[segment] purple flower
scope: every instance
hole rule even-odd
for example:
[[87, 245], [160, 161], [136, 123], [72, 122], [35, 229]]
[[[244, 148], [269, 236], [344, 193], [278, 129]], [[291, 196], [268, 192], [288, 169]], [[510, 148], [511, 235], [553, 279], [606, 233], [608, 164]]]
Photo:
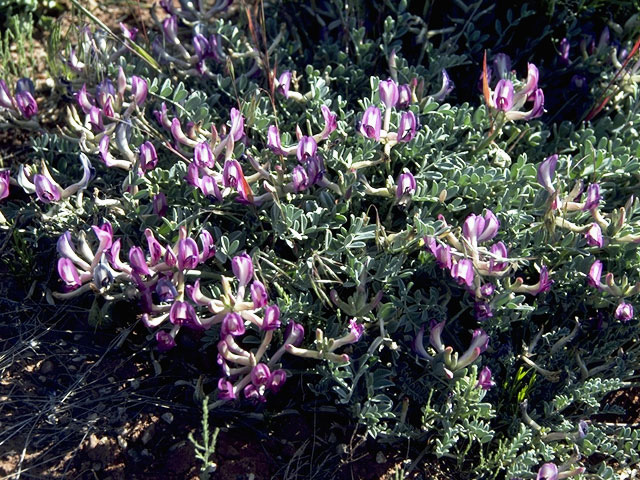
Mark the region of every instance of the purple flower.
[[178, 293], [175, 287], [169, 278], [163, 277], [157, 283], [155, 288], [155, 292], [161, 302], [171, 302], [177, 297]]
[[481, 286], [480, 292], [483, 297], [487, 298], [492, 296], [495, 291], [495, 286], [491, 283], [486, 283]]
[[500, 226], [500, 222], [495, 215], [491, 210], [487, 210], [484, 217], [484, 225], [482, 233], [479, 233], [477, 238], [478, 242], [482, 242], [490, 240], [495, 237]]
[[170, 319], [171, 323], [178, 326], [183, 326], [193, 327], [199, 324], [194, 307], [189, 303], [181, 301], [175, 301], [172, 305], [170, 311]]
[[484, 390], [488, 390], [497, 385], [492, 380], [492, 373], [489, 367], [485, 366], [481, 371], [478, 376], [478, 381], [476, 385]]
[[102, 116], [103, 116], [102, 112], [98, 107], [92, 106], [89, 112], [89, 121], [95, 128], [99, 130], [103, 130], [104, 126]]
[[[144, 232], [147, 241], [149, 253], [150, 253], [151, 265], [155, 265], [159, 262], [162, 257], [164, 250], [162, 246], [154, 236], [152, 231], [148, 227]], [[145, 265], [147, 260], [144, 260]]]
[[580, 92], [586, 93], [588, 89], [588, 85], [586, 77], [582, 75], [576, 75], [578, 74], [574, 75], [573, 75], [570, 81], [570, 87], [575, 90], [582, 91]]
[[397, 136], [397, 140], [400, 142], [409, 142], [415, 137], [416, 133], [417, 124], [415, 115], [411, 111], [407, 111], [402, 113], [399, 125]]
[[20, 112], [26, 119], [30, 119], [30, 118], [38, 113], [38, 107], [36, 102], [32, 94], [27, 91], [15, 93], [15, 100], [18, 108]]
[[167, 198], [164, 193], [161, 192], [153, 196], [152, 204], [153, 208], [153, 212], [160, 217], [164, 217], [167, 213], [168, 207]]
[[510, 110], [513, 106], [514, 101], [514, 93], [513, 84], [510, 80], [501, 79], [497, 84], [494, 91], [493, 102], [494, 107], [499, 110], [506, 112]]
[[483, 301], [479, 301], [474, 303], [474, 313], [477, 321], [484, 321], [488, 319], [493, 317], [493, 312], [490, 304]]
[[222, 322], [221, 329], [221, 335], [223, 338], [229, 335], [235, 336], [239, 336], [244, 334], [246, 330], [245, 329], [244, 321], [241, 316], [236, 313], [228, 313], [224, 318]]
[[317, 143], [313, 137], [307, 136], [303, 136], [300, 140], [298, 144], [297, 151], [297, 157], [299, 162], [302, 163], [315, 156], [317, 151]]
[[214, 239], [210, 232], [206, 230], [202, 230], [199, 236], [202, 247], [202, 251], [200, 257], [200, 262], [205, 262], [216, 254], [215, 240]]
[[237, 189], [241, 182], [244, 177], [243, 173], [242, 168], [237, 160], [227, 160], [224, 165], [223, 172], [223, 186]]
[[440, 268], [451, 268], [452, 264], [451, 255], [451, 247], [448, 245], [442, 245], [437, 242], [435, 238], [429, 237], [425, 239], [425, 243], [433, 255], [436, 259], [436, 262]]
[[[493, 245], [490, 249], [490, 253], [499, 257], [506, 259], [508, 254], [506, 245], [500, 241]], [[509, 265], [505, 262], [500, 262], [493, 258], [491, 258], [489, 262], [489, 271], [492, 272], [502, 271]]]
[[597, 208], [599, 204], [601, 197], [600, 192], [600, 188], [598, 183], [594, 183], [589, 185], [586, 196], [587, 197], [584, 205], [583, 210], [591, 210]]
[[10, 178], [10, 170], [4, 170], [0, 172], [0, 200], [1, 200], [9, 196], [9, 192], [10, 184], [9, 180]]
[[309, 187], [309, 180], [308, 175], [304, 167], [298, 165], [293, 169], [292, 176], [292, 180], [293, 188], [295, 192], [301, 192], [305, 190]]
[[196, 54], [200, 60], [210, 56], [210, 47], [209, 42], [205, 36], [199, 33], [194, 36], [192, 41], [194, 48]]
[[61, 188], [55, 183], [45, 176], [37, 173], [34, 177], [34, 181], [36, 192], [38, 199], [44, 203], [50, 203], [59, 201], [61, 198]]
[[381, 113], [378, 107], [371, 105], [373, 106], [368, 107], [363, 116], [360, 127], [360, 133], [366, 137], [378, 141], [380, 140], [381, 120]]
[[447, 72], [443, 68], [442, 73], [442, 85], [440, 90], [433, 95], [434, 100], [439, 101], [437, 102], [442, 102], [446, 97], [455, 87], [449, 76]]
[[66, 285], [74, 289], [80, 287], [81, 285], [79, 274], [75, 265], [70, 259], [66, 258], [60, 258], [57, 265], [58, 271], [60, 278], [64, 281]]
[[271, 305], [264, 308], [263, 321], [261, 329], [265, 331], [274, 330], [280, 327], [281, 323], [279, 319], [280, 319], [280, 311], [278, 305]]
[[563, 38], [560, 43], [559, 48], [559, 59], [561, 64], [567, 65], [569, 64], [570, 44], [570, 43], [567, 38]]
[[417, 185], [414, 176], [410, 172], [406, 171], [400, 175], [397, 182], [396, 197], [397, 200], [401, 200], [404, 196], [411, 197], [415, 193]]
[[170, 350], [176, 346], [175, 338], [169, 333], [165, 331], [161, 330], [156, 333], [155, 337], [157, 342], [157, 347], [160, 352], [165, 352]]
[[178, 249], [177, 262], [179, 270], [191, 269], [195, 268], [200, 262], [198, 244], [191, 238], [180, 239], [178, 243]]
[[592, 265], [589, 272], [587, 279], [589, 285], [598, 289], [601, 289], [601, 278], [603, 269], [603, 265], [600, 260], [596, 260]]
[[178, 118], [174, 118], [171, 122], [170, 129], [173, 137], [178, 143], [191, 146], [195, 146], [195, 142], [186, 135], [182, 129], [180, 121]]
[[235, 276], [238, 280], [240, 286], [243, 287], [247, 285], [252, 278], [254, 273], [253, 264], [251, 257], [246, 253], [241, 254], [232, 258], [232, 270]]
[[441, 335], [445, 325], [445, 321], [439, 322], [439, 323], [434, 320], [432, 320], [430, 324], [430, 344], [435, 348], [437, 352], [442, 353], [445, 349], [444, 345], [441, 339]]
[[399, 94], [397, 107], [401, 109], [405, 109], [410, 105], [412, 96], [411, 89], [408, 84], [403, 84], [398, 87]]
[[268, 127], [267, 141], [267, 145], [269, 149], [271, 149], [274, 154], [279, 155], [286, 155], [286, 152], [282, 148], [278, 127], [276, 125], [272, 125]]
[[238, 109], [232, 108], [230, 111], [230, 117], [231, 125], [229, 133], [232, 137], [235, 142], [239, 141], [244, 135], [244, 118]]
[[278, 80], [277, 92], [288, 98], [289, 92], [292, 76], [291, 72], [287, 70], [281, 74]]
[[629, 321], [633, 318], [634, 311], [632, 305], [623, 301], [616, 308], [615, 314], [615, 318], [625, 323]]
[[525, 85], [522, 89], [517, 92], [516, 96], [519, 98], [526, 98], [531, 94], [538, 89], [539, 72], [537, 68], [534, 64], [528, 63], [528, 67], [527, 80]]
[[387, 79], [389, 80], [379, 82], [379, 96], [381, 101], [387, 109], [394, 107], [398, 101], [399, 95], [397, 83], [391, 79]]
[[474, 275], [473, 262], [469, 259], [465, 258], [458, 261], [451, 269], [451, 275], [460, 285], [464, 284], [471, 288], [474, 279]]
[[320, 181], [323, 177], [325, 172], [324, 165], [320, 157], [316, 156], [317, 157], [311, 157], [306, 163], [306, 170], [309, 181], [309, 185], [315, 184]]
[[325, 123], [325, 126], [322, 133], [322, 139], [328, 138], [331, 133], [337, 128], [337, 116], [334, 112], [333, 114], [328, 107], [322, 104], [321, 109]]
[[201, 184], [200, 173], [199, 167], [193, 162], [189, 164], [187, 170], [187, 174], [185, 178], [188, 184], [195, 187], [200, 188]]
[[549, 273], [547, 267], [543, 265], [540, 271], [540, 278], [536, 290], [532, 293], [535, 295], [548, 291], [553, 283], [553, 280], [549, 280]]
[[146, 141], [139, 147], [140, 167], [144, 173], [145, 172], [154, 169], [156, 166], [158, 161], [157, 154], [155, 148], [151, 142]]
[[218, 382], [218, 398], [221, 400], [232, 400], [236, 399], [236, 395], [234, 390], [233, 385], [230, 381], [224, 378], [220, 378]]
[[266, 306], [268, 301], [268, 294], [265, 287], [263, 283], [258, 280], [254, 280], [251, 286], [251, 296], [253, 303], [254, 309], [262, 308]]
[[134, 41], [137, 34], [138, 30], [138, 29], [134, 27], [130, 28], [123, 23], [121, 22], [120, 21], [119, 25], [122, 31], [125, 38]]
[[272, 372], [270, 377], [269, 382], [268, 388], [275, 393], [276, 393], [281, 389], [285, 382], [287, 378], [286, 371], [279, 369]]
[[215, 159], [212, 150], [207, 142], [202, 142], [197, 144], [194, 148], [194, 162], [198, 167], [203, 168], [213, 168], [215, 164]]
[[558, 467], [553, 463], [546, 463], [542, 465], [537, 474], [536, 480], [558, 480]]
[[176, 44], [180, 43], [177, 37], [177, 17], [174, 15], [167, 17], [163, 22], [163, 31], [164, 35], [169, 42]]
[[[537, 118], [543, 115], [544, 111], [544, 94], [542, 89], [537, 88], [532, 95], [534, 104], [531, 110], [527, 113], [525, 113], [524, 118], [525, 120], [529, 120]], [[531, 96], [528, 98], [531, 99]]]
[[594, 222], [586, 233], [585, 236], [586, 236], [587, 244], [590, 246], [594, 246], [602, 249], [604, 243], [603, 238], [601, 227], [596, 223]]
[[300, 324], [296, 323], [295, 321], [291, 320], [287, 325], [284, 336], [285, 340], [285, 344], [290, 344], [298, 348], [302, 343], [304, 338], [304, 327]]
[[353, 337], [352, 343], [357, 342], [361, 337], [364, 331], [364, 327], [363, 325], [358, 323], [355, 318], [354, 318], [350, 320], [349, 325], [349, 335]]
[[512, 64], [510, 56], [504, 53], [498, 53], [494, 58], [493, 62], [494, 68], [497, 73], [497, 76], [501, 79], [506, 79], [511, 71], [511, 64]]
[[267, 386], [270, 380], [271, 374], [269, 367], [263, 363], [259, 363], [252, 369], [251, 374], [251, 381], [254, 386], [258, 387], [263, 386]]
[[132, 88], [131, 90], [133, 98], [133, 102], [139, 107], [143, 104], [147, 96], [148, 90], [148, 85], [146, 80], [140, 77], [136, 76], [131, 76], [132, 84]]
[[537, 179], [541, 186], [547, 190], [550, 194], [554, 194], [556, 190], [553, 184], [554, 176], [557, 163], [558, 159], [558, 155], [554, 154], [545, 159], [538, 167], [537, 175]]
[[137, 246], [135, 246], [130, 249], [129, 254], [129, 261], [132, 268], [134, 272], [140, 275], [150, 275], [150, 271], [148, 267], [145, 255], [141, 248]]

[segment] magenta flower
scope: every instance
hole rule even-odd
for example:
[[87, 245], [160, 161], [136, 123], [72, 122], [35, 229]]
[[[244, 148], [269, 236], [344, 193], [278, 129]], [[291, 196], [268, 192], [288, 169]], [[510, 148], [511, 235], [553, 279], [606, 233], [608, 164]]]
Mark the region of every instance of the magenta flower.
[[[155, 265], [159, 262], [162, 257], [164, 252], [164, 248], [162, 246], [154, 236], [152, 231], [148, 227], [144, 232], [147, 241], [149, 253], [150, 253], [151, 265]], [[146, 265], [146, 259], [145, 262]]]
[[436, 320], [431, 320], [430, 327], [430, 333], [429, 337], [430, 343], [436, 350], [437, 352], [442, 353], [445, 349], [444, 345], [441, 339], [441, 335], [445, 325], [445, 321], [439, 322], [434, 321]]
[[492, 380], [492, 372], [486, 365], [481, 371], [478, 376], [478, 381], [476, 385], [484, 390], [488, 390], [496, 385]]
[[411, 89], [408, 84], [403, 84], [398, 87], [398, 92], [399, 94], [397, 107], [401, 109], [405, 109], [410, 105], [412, 96]]
[[309, 186], [318, 182], [323, 178], [325, 171], [324, 165], [320, 157], [316, 156], [317, 157], [311, 157], [306, 163], [306, 171], [309, 181]]
[[[500, 241], [493, 245], [490, 249], [490, 253], [491, 253], [502, 258], [507, 258], [508, 253], [506, 245]], [[493, 258], [491, 258], [489, 262], [489, 271], [492, 272], [502, 271], [509, 265], [505, 262], [500, 262]]]
[[495, 286], [491, 283], [486, 283], [481, 286], [480, 292], [482, 296], [487, 298], [492, 296], [495, 291]]
[[587, 190], [587, 196], [583, 210], [591, 210], [597, 208], [599, 204], [601, 197], [600, 192], [600, 188], [598, 183], [593, 183], [595, 184], [590, 184]]
[[596, 223], [594, 222], [586, 233], [585, 236], [586, 236], [587, 244], [590, 246], [594, 246], [602, 249], [604, 243], [603, 238], [601, 227]]
[[285, 371], [281, 369], [279, 369], [272, 372], [270, 377], [269, 382], [268, 388], [276, 394], [282, 387], [287, 379], [287, 375]]
[[237, 189], [241, 182], [244, 177], [243, 173], [242, 168], [237, 160], [226, 160], [223, 170], [223, 186], [232, 188]]
[[298, 144], [297, 151], [297, 157], [299, 162], [302, 163], [315, 156], [317, 152], [317, 143], [313, 137], [303, 136], [300, 140]]
[[160, 217], [164, 217], [167, 213], [168, 209], [167, 196], [161, 192], [153, 196], [152, 204], [153, 208], [153, 212]]
[[287, 325], [284, 336], [285, 340], [285, 344], [290, 344], [298, 348], [302, 343], [304, 338], [304, 327], [300, 324], [296, 323], [295, 321], [291, 320]]
[[202, 230], [199, 236], [202, 247], [202, 251], [200, 255], [200, 263], [205, 262], [216, 254], [215, 240], [214, 239], [210, 232], [206, 230]]
[[292, 182], [293, 188], [295, 192], [301, 192], [305, 190], [309, 187], [309, 178], [307, 173], [304, 167], [298, 164], [292, 171]]
[[232, 400], [236, 399], [236, 395], [232, 383], [224, 378], [220, 378], [218, 382], [218, 398], [221, 400]]
[[539, 165], [537, 173], [537, 179], [541, 186], [547, 190], [552, 196], [556, 191], [553, 183], [555, 172], [556, 167], [558, 159], [558, 155], [554, 154], [547, 158]]
[[252, 278], [254, 273], [253, 264], [251, 257], [246, 253], [241, 254], [232, 258], [232, 270], [235, 276], [238, 280], [240, 286], [243, 287], [247, 285]]
[[414, 176], [410, 172], [406, 171], [400, 175], [397, 182], [396, 197], [397, 200], [401, 200], [403, 197], [411, 197], [415, 193], [417, 185]]
[[10, 170], [4, 170], [0, 172], [0, 200], [1, 200], [9, 196], [9, 192], [10, 182], [9, 183], [10, 175]]
[[464, 284], [471, 288], [474, 279], [474, 275], [473, 262], [469, 259], [465, 258], [460, 260], [455, 264], [451, 267], [451, 275], [460, 285]]
[[322, 104], [321, 109], [325, 123], [325, 126], [321, 135], [321, 138], [324, 139], [328, 138], [331, 133], [337, 128], [337, 116], [334, 112], [333, 114], [328, 107]]
[[231, 127], [229, 133], [232, 137], [235, 142], [239, 141], [244, 135], [244, 118], [238, 109], [232, 108], [230, 111], [230, 115]]
[[282, 148], [278, 127], [276, 125], [272, 125], [268, 127], [267, 141], [267, 145], [269, 149], [271, 149], [274, 154], [279, 155], [286, 155], [286, 152]]
[[176, 346], [175, 338], [169, 333], [161, 330], [157, 332], [155, 336], [157, 343], [157, 347], [160, 352], [165, 352], [170, 350]]
[[215, 159], [208, 143], [206, 142], [202, 142], [197, 144], [194, 148], [194, 162], [198, 167], [203, 168], [213, 168], [215, 164]]
[[38, 107], [36, 102], [32, 94], [28, 91], [23, 91], [15, 94], [15, 98], [16, 104], [20, 112], [24, 118], [29, 119], [34, 116], [38, 114]]
[[445, 245], [439, 244], [433, 237], [429, 237], [425, 239], [426, 245], [434, 256], [439, 267], [448, 269], [452, 268], [452, 261], [451, 250], [449, 245]]
[[191, 269], [195, 268], [200, 262], [198, 244], [191, 238], [180, 239], [178, 243], [178, 249], [177, 262], [179, 270]]
[[163, 277], [157, 283], [155, 289], [156, 294], [160, 302], [168, 303], [173, 301], [177, 297], [178, 293], [177, 290], [171, 281], [167, 278]]
[[354, 342], [358, 341], [361, 337], [364, 331], [364, 326], [361, 324], [357, 323], [356, 319], [355, 318], [350, 320], [349, 325], [349, 330], [350, 334], [354, 337], [353, 343]]
[[416, 133], [417, 123], [415, 115], [410, 111], [402, 113], [399, 125], [397, 136], [397, 140], [400, 142], [409, 142], [415, 137]]
[[534, 295], [537, 295], [544, 292], [548, 291], [553, 283], [553, 280], [550, 280], [549, 275], [547, 267], [543, 265], [540, 271], [540, 277], [539, 281], [536, 285], [535, 291], [530, 292]]
[[80, 287], [81, 285], [80, 277], [76, 267], [70, 259], [66, 258], [60, 258], [57, 265], [58, 271], [60, 278], [64, 281], [66, 285], [74, 289]]
[[119, 25], [122, 31], [124, 38], [134, 41], [137, 34], [138, 30], [138, 29], [134, 27], [129, 28], [128, 26], [121, 22], [120, 21]]
[[499, 110], [506, 112], [510, 110], [513, 106], [514, 102], [514, 92], [513, 83], [509, 80], [501, 79], [496, 86], [494, 91], [493, 102], [494, 107]]
[[626, 323], [632, 319], [634, 314], [633, 306], [630, 304], [622, 301], [616, 309], [615, 314], [615, 318], [625, 323]]
[[537, 474], [536, 480], [558, 480], [558, 467], [553, 463], [546, 463], [542, 465]]
[[263, 283], [258, 280], [254, 280], [251, 286], [251, 296], [253, 303], [255, 309], [261, 308], [266, 306], [268, 301], [268, 294], [265, 287]]
[[380, 140], [381, 122], [381, 113], [378, 107], [371, 105], [373, 106], [368, 107], [363, 116], [360, 127], [360, 133], [366, 137], [378, 141]]
[[145, 172], [154, 169], [156, 166], [158, 161], [157, 154], [155, 148], [151, 142], [146, 141], [139, 147], [140, 167], [144, 173]]
[[482, 242], [490, 240], [495, 237], [500, 226], [500, 222], [495, 215], [491, 210], [487, 210], [484, 217], [484, 226], [482, 232], [478, 234], [477, 242]]
[[145, 255], [141, 248], [137, 246], [135, 246], [130, 249], [129, 254], [129, 261], [132, 268], [134, 272], [140, 275], [150, 275], [150, 271], [148, 267]]
[[387, 109], [394, 107], [398, 103], [399, 93], [397, 83], [391, 79], [387, 79], [389, 80], [379, 82], [379, 96], [381, 101]]
[[182, 301], [174, 301], [170, 310], [170, 320], [172, 324], [179, 326], [195, 327], [199, 324], [194, 307], [189, 303]]
[[38, 199], [44, 203], [50, 203], [60, 201], [62, 192], [60, 186], [56, 183], [52, 181], [44, 175], [40, 174], [36, 174], [34, 177], [34, 183]]
[[10, 110], [14, 110], [15, 106], [14, 105], [14, 100], [4, 80], [0, 79], [0, 107], [2, 107]]
[[254, 386], [258, 387], [262, 386], [266, 386], [270, 383], [271, 373], [269, 367], [263, 363], [259, 363], [252, 369], [251, 374], [251, 380]]
[[589, 285], [596, 288], [600, 290], [601, 288], [601, 280], [603, 268], [603, 264], [600, 260], [596, 260], [592, 265], [589, 272], [587, 279]]
[[280, 311], [278, 305], [271, 305], [264, 308], [263, 321], [261, 329], [265, 331], [274, 330], [280, 327], [281, 324], [280, 319]]
[[280, 76], [278, 80], [277, 92], [288, 98], [292, 76], [292, 73], [289, 71], [284, 71]]
[[235, 336], [239, 336], [244, 334], [246, 330], [245, 329], [244, 320], [236, 313], [228, 313], [224, 318], [222, 322], [221, 329], [221, 335], [223, 338], [229, 335]]

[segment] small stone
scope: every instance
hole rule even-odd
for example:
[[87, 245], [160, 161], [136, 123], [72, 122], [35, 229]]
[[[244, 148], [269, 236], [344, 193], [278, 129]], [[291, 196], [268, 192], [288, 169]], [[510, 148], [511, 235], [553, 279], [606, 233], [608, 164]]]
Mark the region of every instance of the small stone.
[[346, 455], [348, 450], [347, 446], [345, 443], [341, 443], [336, 446], [336, 450], [339, 455]]
[[386, 462], [387, 460], [384, 454], [381, 451], [376, 454], [376, 463], [381, 464], [387, 463]]
[[130, 384], [131, 388], [135, 390], [139, 388], [140, 386], [140, 381], [137, 379], [133, 379]]
[[151, 424], [144, 432], [141, 438], [143, 445], [145, 445], [151, 441], [151, 440], [155, 434], [155, 430], [156, 430], [155, 424]]
[[170, 412], [165, 412], [161, 417], [166, 423], [170, 424], [173, 422], [174, 418], [173, 414]]

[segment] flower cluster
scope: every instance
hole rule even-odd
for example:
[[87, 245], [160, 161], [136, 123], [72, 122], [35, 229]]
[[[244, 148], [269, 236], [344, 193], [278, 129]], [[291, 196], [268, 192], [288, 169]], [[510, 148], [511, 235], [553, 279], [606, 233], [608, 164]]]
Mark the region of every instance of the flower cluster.
[[[537, 68], [533, 63], [528, 63], [526, 80], [522, 82], [517, 82], [511, 70], [511, 58], [505, 54], [498, 54], [494, 60], [494, 69], [498, 80], [491, 90], [493, 71], [487, 67], [486, 56], [485, 53], [482, 78], [482, 89], [486, 104], [491, 110], [502, 112], [506, 120], [530, 120], [541, 116], [544, 112], [544, 95], [542, 89], [538, 88], [539, 73]], [[528, 111], [521, 111], [527, 102], [531, 102], [532, 106]]]

